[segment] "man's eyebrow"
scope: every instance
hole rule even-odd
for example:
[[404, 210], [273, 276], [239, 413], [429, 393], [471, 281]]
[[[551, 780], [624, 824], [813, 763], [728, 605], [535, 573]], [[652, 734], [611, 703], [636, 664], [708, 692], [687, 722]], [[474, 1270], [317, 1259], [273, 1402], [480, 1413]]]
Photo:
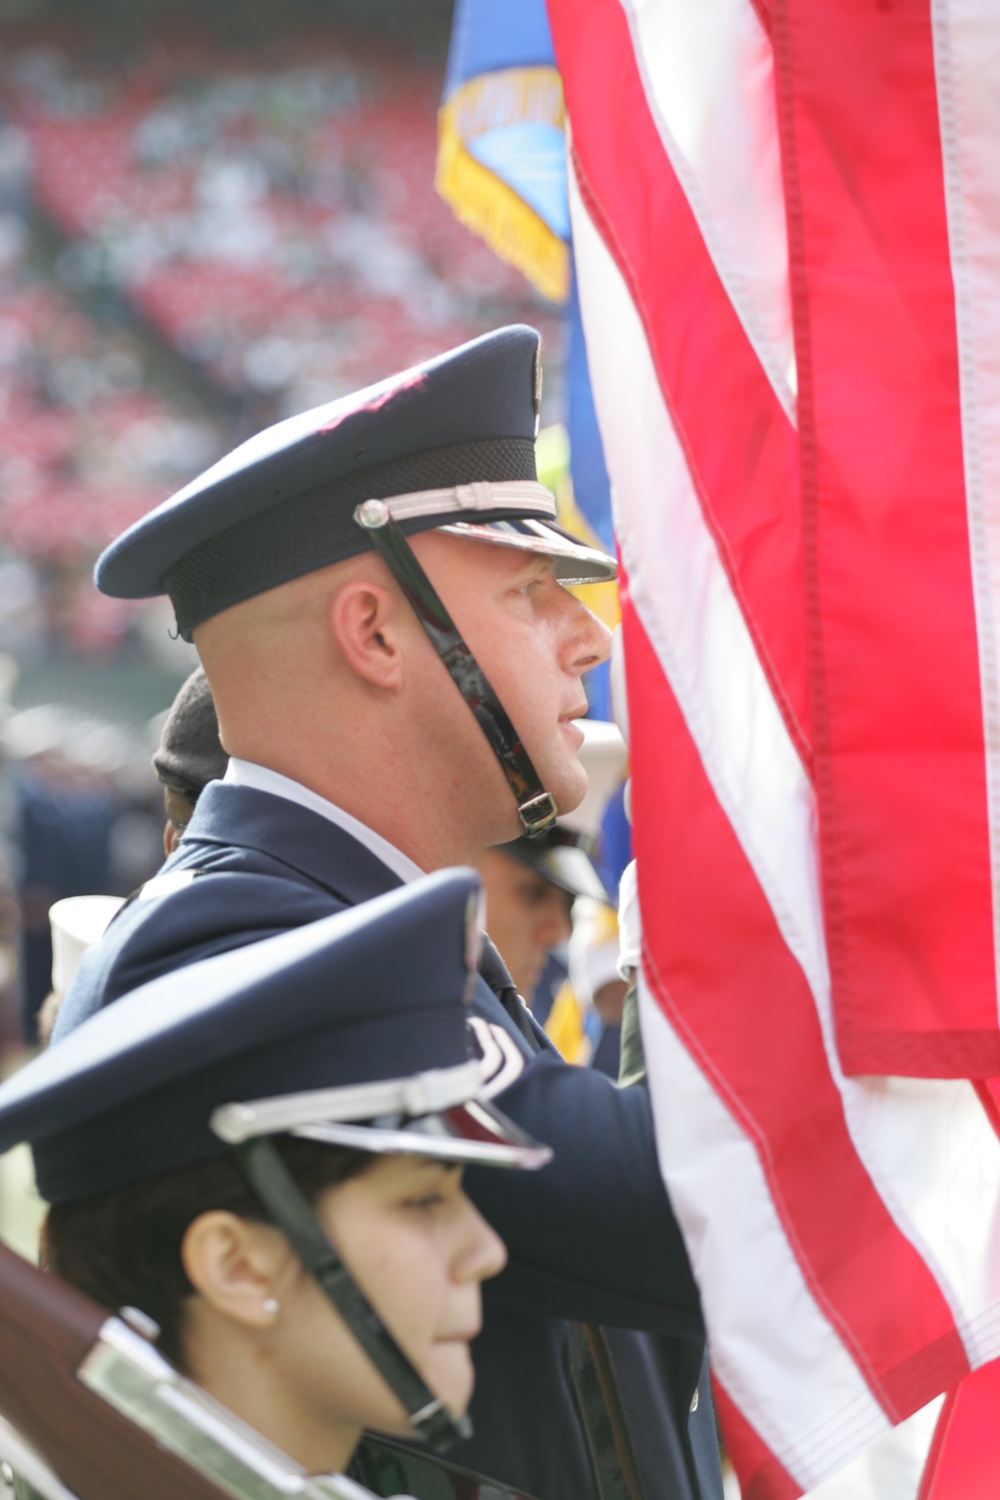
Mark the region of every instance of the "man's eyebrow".
[[554, 570], [554, 563], [552, 558], [544, 555], [530, 555], [515, 569], [513, 577], [522, 577], [536, 574], [547, 573]]

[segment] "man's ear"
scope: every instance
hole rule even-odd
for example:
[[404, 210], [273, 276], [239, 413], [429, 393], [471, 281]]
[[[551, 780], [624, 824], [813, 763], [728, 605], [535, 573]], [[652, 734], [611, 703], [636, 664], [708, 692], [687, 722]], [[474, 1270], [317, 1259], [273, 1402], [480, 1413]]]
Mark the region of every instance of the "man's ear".
[[247, 1327], [258, 1328], [273, 1326], [283, 1293], [287, 1294], [291, 1284], [302, 1272], [301, 1265], [283, 1234], [272, 1226], [246, 1220], [228, 1211], [212, 1210], [197, 1217], [187, 1228], [181, 1246], [181, 1260], [192, 1287], [215, 1311]]
[[330, 629], [345, 660], [359, 677], [377, 687], [396, 690], [402, 685], [402, 658], [400, 634], [398, 629], [399, 601], [388, 589], [367, 579], [356, 579], [345, 584], [337, 593], [330, 605], [329, 617]]

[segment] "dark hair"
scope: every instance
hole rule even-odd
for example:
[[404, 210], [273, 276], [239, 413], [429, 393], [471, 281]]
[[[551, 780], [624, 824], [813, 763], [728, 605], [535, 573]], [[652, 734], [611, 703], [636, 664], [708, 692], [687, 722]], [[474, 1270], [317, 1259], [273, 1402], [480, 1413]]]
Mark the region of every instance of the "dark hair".
[[183, 795], [193, 806], [208, 781], [225, 777], [229, 757], [220, 742], [218, 721], [212, 692], [203, 668], [199, 665], [181, 686], [165, 718], [158, 747], [151, 760], [157, 776], [166, 788]]
[[[195, 1293], [182, 1264], [181, 1246], [188, 1227], [201, 1213], [224, 1209], [250, 1221], [266, 1221], [268, 1216], [229, 1154], [164, 1174], [127, 1188], [51, 1207], [42, 1234], [42, 1264], [112, 1311], [128, 1305], [142, 1310], [160, 1326], [159, 1349], [182, 1371], [187, 1370], [182, 1338], [185, 1301]], [[368, 1170], [374, 1159], [369, 1153], [283, 1136], [275, 1144], [304, 1195], [313, 1203], [324, 1190]]]

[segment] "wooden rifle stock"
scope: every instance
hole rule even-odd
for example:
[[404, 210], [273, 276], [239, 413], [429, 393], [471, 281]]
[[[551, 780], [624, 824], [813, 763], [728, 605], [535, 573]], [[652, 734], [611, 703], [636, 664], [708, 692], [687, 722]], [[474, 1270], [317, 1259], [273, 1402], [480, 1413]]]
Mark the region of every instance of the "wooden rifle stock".
[[166, 1363], [151, 1344], [81, 1293], [0, 1245], [0, 1414], [78, 1500], [269, 1500], [366, 1500], [368, 1492], [342, 1476], [314, 1478]]

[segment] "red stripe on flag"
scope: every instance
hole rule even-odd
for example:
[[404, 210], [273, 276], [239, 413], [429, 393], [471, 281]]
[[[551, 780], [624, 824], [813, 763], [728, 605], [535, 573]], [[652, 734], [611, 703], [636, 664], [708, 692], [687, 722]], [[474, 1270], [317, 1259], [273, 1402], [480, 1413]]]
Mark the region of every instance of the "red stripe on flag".
[[706, 775], [685, 721], [626, 591], [623, 610], [629, 702], [643, 709], [633, 713], [632, 753], [634, 825], [649, 984], [660, 1006], [755, 1147], [790, 1245], [812, 1291], [891, 1419], [898, 1421], [959, 1380], [969, 1369], [964, 1349], [939, 1286], [913, 1245], [897, 1228], [853, 1146], [845, 1121], [841, 1096], [828, 1068], [816, 1007], [802, 970], [787, 947], [765, 896]]
[[994, 1361], [977, 1369], [948, 1394], [939, 1417], [917, 1500], [995, 1500], [1000, 1488], [1000, 1361]]
[[800, 529], [796, 438], [714, 266], [686, 196], [664, 148], [640, 78], [626, 16], [619, 0], [591, 0], [584, 11], [572, 0], [548, 0], [553, 36], [565, 87], [581, 194], [628, 286], [644, 325], [669, 411], [684, 448], [703, 509], [790, 733], [807, 760], [809, 733], [801, 585]]
[[769, 39], [771, 35], [772, 22], [770, 4], [770, 0], [749, 0], [757, 16], [763, 31]]
[[798, 1500], [803, 1488], [784, 1468], [762, 1441], [718, 1380], [713, 1380], [713, 1398], [724, 1435], [726, 1448], [739, 1479], [741, 1500]]
[[796, 334], [811, 702], [827, 930], [841, 1060], [848, 1072], [977, 1077], [1000, 1072], [988, 816], [977, 641], [964, 487], [957, 345], [935, 87], [933, 41], [927, 0], [898, 0], [894, 5], [822, 0], [796, 6], [777, 0], [773, 13]]

